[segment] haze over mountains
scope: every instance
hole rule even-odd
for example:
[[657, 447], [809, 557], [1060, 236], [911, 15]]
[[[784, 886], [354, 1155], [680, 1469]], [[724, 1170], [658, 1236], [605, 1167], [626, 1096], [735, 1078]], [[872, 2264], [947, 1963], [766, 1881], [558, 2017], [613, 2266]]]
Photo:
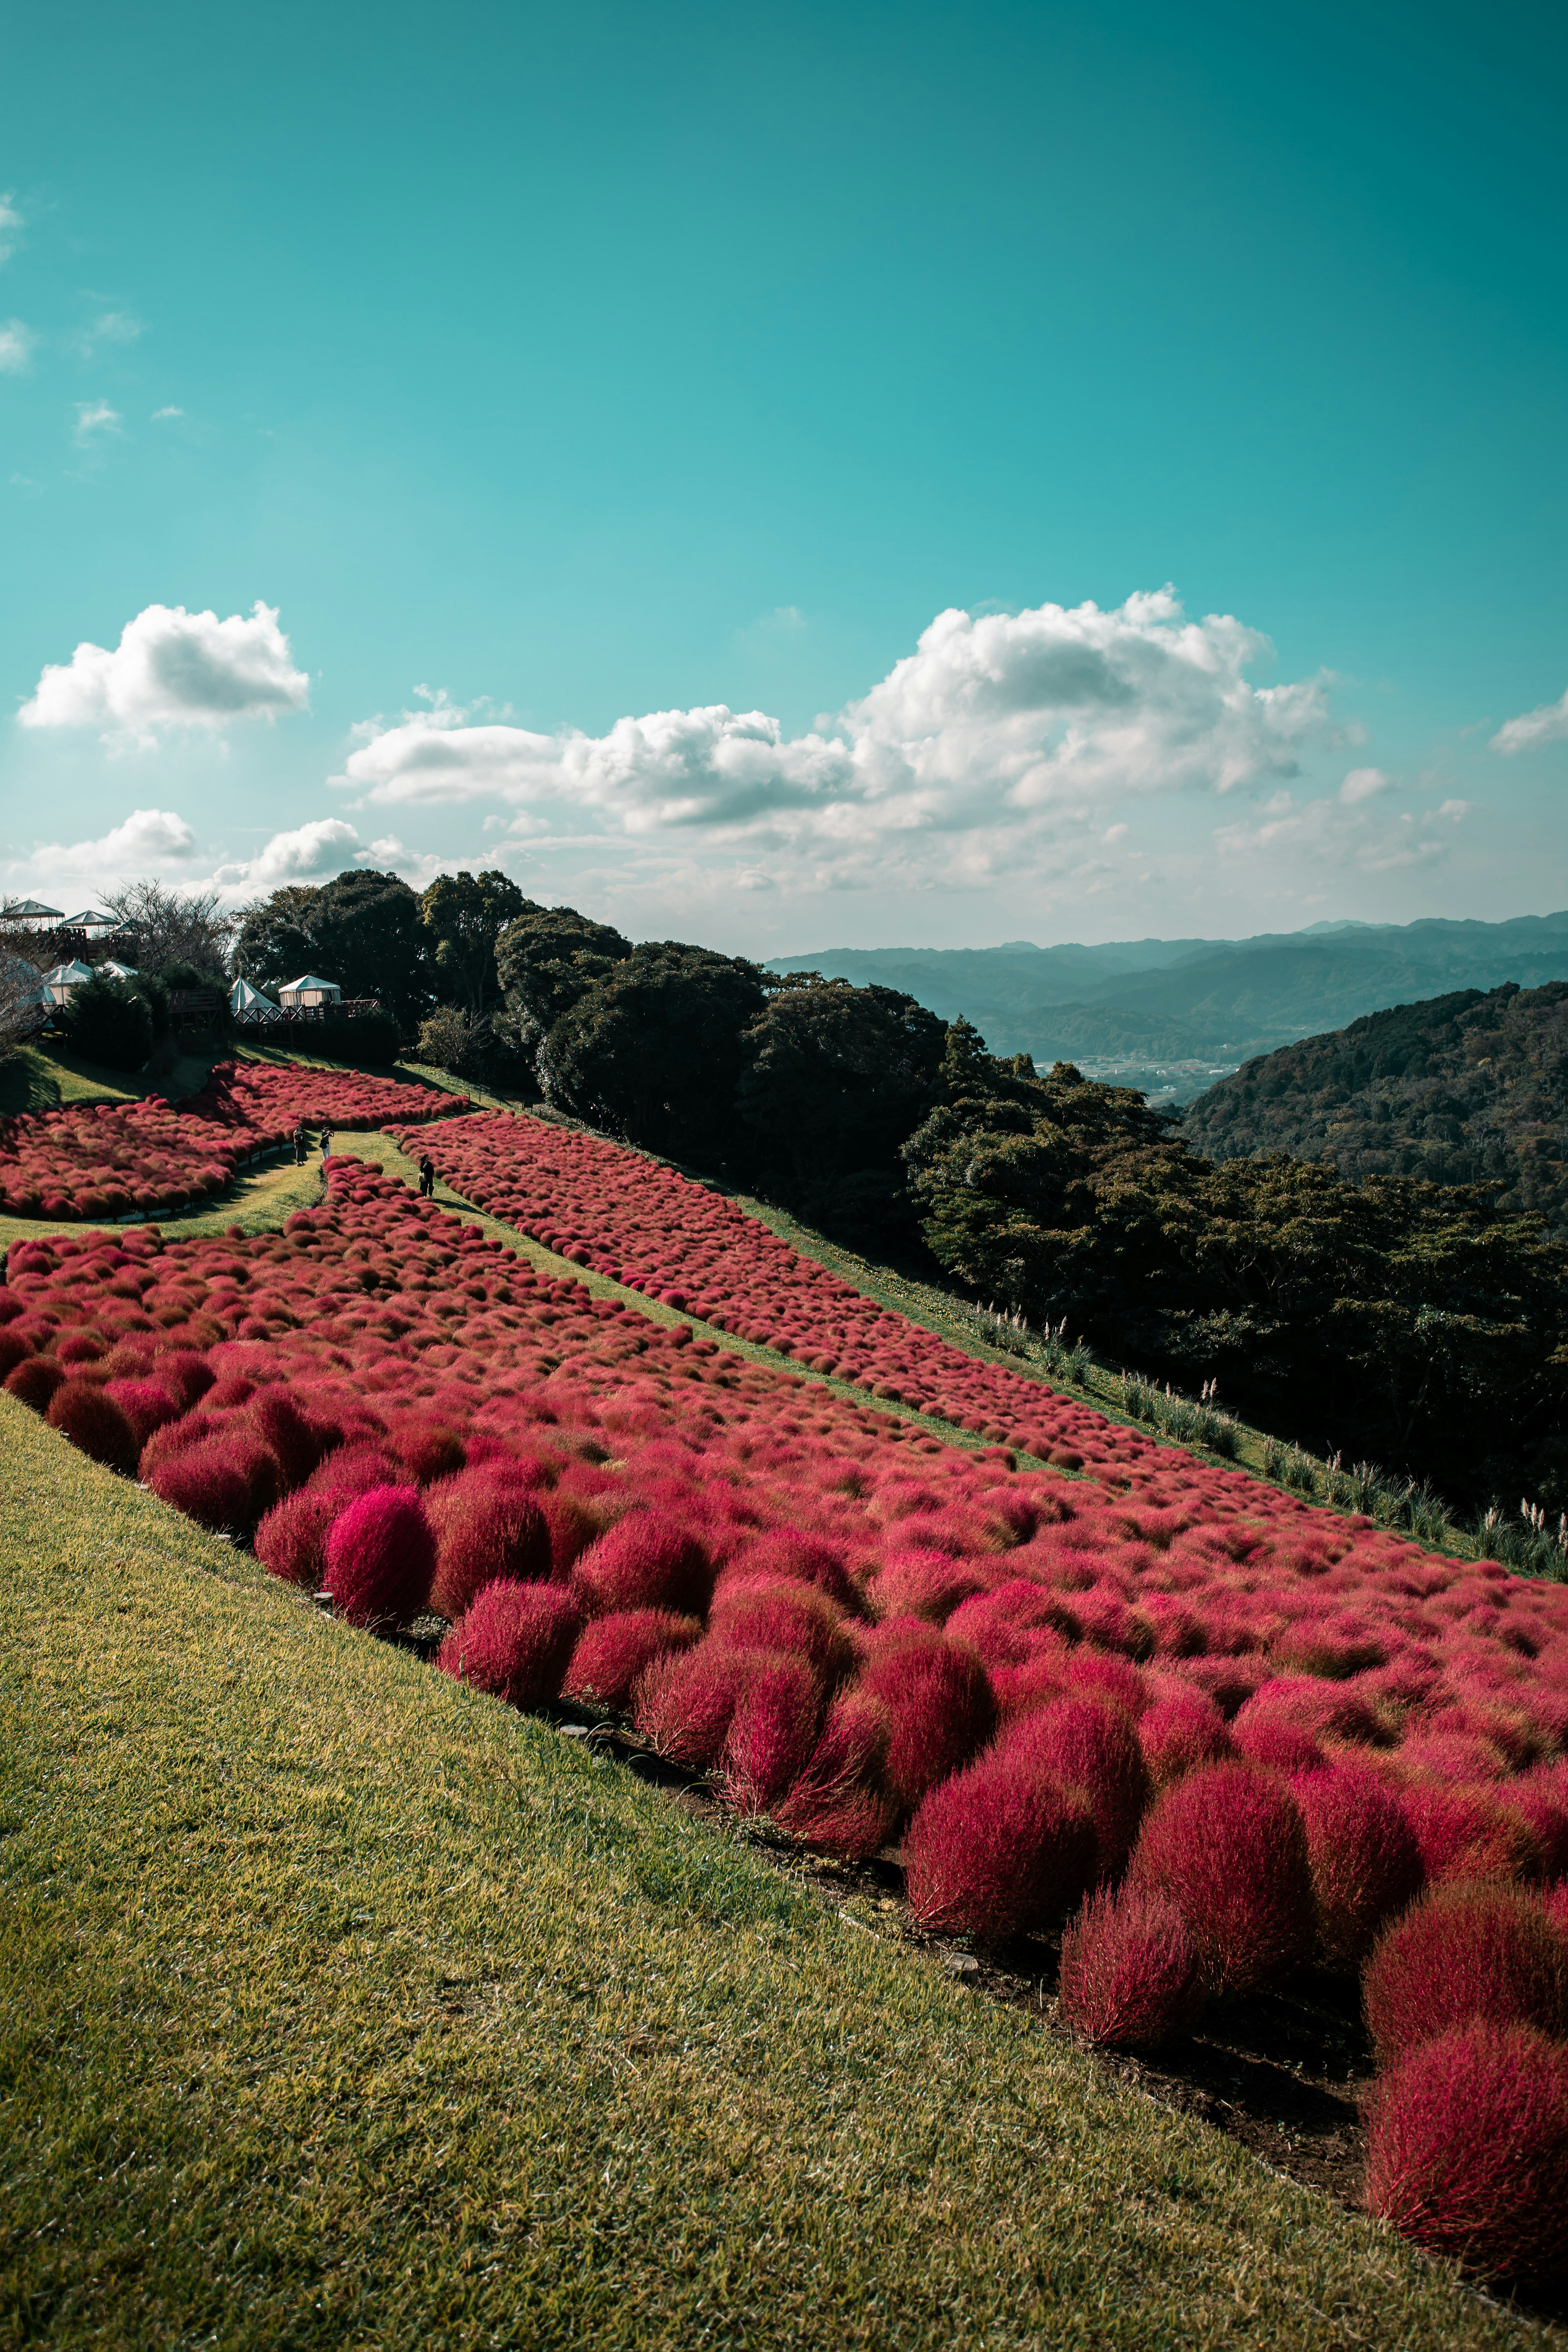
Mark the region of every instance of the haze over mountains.
[[773, 959], [773, 971], [802, 970], [900, 989], [946, 1020], [964, 1015], [981, 1031], [993, 1053], [1030, 1052], [1039, 1065], [1071, 1059], [1089, 1075], [1143, 1087], [1155, 1098], [1186, 1101], [1247, 1059], [1350, 1023], [1373, 1011], [1468, 988], [1489, 990], [1511, 980], [1526, 989], [1568, 977], [1568, 911], [1492, 923], [1432, 918], [1399, 927], [1333, 922], [1239, 940], [1149, 939], [1092, 946], [1010, 941], [988, 950], [837, 949]]

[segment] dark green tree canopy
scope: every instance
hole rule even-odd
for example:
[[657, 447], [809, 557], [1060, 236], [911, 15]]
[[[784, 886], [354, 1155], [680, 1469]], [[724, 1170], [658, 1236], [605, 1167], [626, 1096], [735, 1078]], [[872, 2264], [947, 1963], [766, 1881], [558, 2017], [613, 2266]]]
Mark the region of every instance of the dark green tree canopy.
[[431, 944], [432, 979], [441, 1002], [462, 1006], [477, 1022], [500, 993], [496, 951], [501, 931], [525, 915], [538, 910], [510, 877], [493, 868], [475, 876], [466, 871], [437, 877], [419, 900], [423, 921]]
[[236, 949], [237, 969], [266, 993], [310, 968], [340, 985], [346, 999], [374, 998], [408, 1034], [430, 1001], [426, 961], [426, 938], [418, 897], [395, 874], [358, 868], [346, 870], [323, 886], [286, 885], [245, 915]]
[[741, 1034], [763, 1009], [763, 982], [756, 965], [678, 942], [655, 942], [637, 947], [611, 965], [552, 1026], [539, 1056], [540, 1073], [551, 1103], [651, 1148], [704, 1164], [715, 1160], [732, 1124], [735, 1088], [746, 1058]]
[[631, 942], [611, 926], [598, 923], [568, 908], [550, 908], [530, 903], [500, 935], [496, 950], [498, 978], [507, 1003], [501, 1024], [513, 1047], [537, 1073], [539, 1051], [552, 1028], [593, 986], [632, 953]]

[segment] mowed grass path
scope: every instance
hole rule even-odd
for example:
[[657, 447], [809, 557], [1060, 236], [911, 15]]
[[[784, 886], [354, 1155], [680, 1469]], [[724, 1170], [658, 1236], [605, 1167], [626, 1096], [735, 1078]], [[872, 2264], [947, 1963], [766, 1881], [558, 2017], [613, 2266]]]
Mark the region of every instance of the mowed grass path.
[[116, 2346], [1079, 2346], [1500, 2347], [1541, 2340], [1533, 2325], [1480, 2302], [1386, 2234], [1272, 2176], [1216, 2134], [1163, 2112], [1019, 2015], [976, 2000], [921, 1958], [851, 1926], [750, 1850], [562, 1736], [323, 1616], [146, 1494], [92, 1465], [10, 1399], [0, 1395], [0, 1552], [7, 1636], [0, 1661], [0, 2341]]

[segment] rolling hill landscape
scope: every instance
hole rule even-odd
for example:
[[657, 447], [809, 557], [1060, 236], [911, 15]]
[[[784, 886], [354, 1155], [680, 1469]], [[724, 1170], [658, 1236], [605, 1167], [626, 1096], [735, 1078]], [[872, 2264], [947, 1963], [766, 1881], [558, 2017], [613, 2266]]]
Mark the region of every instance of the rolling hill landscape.
[[774, 959], [773, 971], [804, 971], [902, 990], [946, 1021], [963, 1015], [978, 1028], [994, 1054], [1030, 1053], [1038, 1064], [1071, 1059], [1089, 1076], [1142, 1087], [1154, 1100], [1187, 1102], [1243, 1062], [1385, 1007], [1463, 990], [1488, 991], [1510, 981], [1527, 990], [1568, 978], [1568, 912], [1496, 922], [1427, 919], [1403, 926], [1337, 923], [1238, 940], [1148, 939], [1091, 946], [1067, 944], [1043, 949], [1021, 940], [981, 950], [840, 949]]

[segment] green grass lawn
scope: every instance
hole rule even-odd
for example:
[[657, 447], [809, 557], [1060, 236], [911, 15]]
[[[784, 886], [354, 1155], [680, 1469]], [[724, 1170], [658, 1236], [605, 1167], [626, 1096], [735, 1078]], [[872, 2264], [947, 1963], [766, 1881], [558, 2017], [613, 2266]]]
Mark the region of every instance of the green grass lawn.
[[942, 1970], [787, 1882], [764, 1858], [564, 1738], [328, 1619], [0, 1396], [0, 1560], [9, 1634], [0, 1664], [0, 2342], [84, 2346], [1007, 2346], [1483, 2347], [1542, 2341], [1534, 2325], [1484, 2303], [1376, 2228], [1275, 2177], [1204, 2126], [1165, 2113], [1019, 2014], [965, 1993]]
[[155, 1077], [114, 1071], [71, 1054], [59, 1040], [51, 1038], [47, 1045], [23, 1045], [0, 1064], [0, 1115], [37, 1112], [80, 1103], [132, 1102], [156, 1093], [171, 1100], [200, 1089], [212, 1066], [213, 1055], [180, 1055], [169, 1069]]

